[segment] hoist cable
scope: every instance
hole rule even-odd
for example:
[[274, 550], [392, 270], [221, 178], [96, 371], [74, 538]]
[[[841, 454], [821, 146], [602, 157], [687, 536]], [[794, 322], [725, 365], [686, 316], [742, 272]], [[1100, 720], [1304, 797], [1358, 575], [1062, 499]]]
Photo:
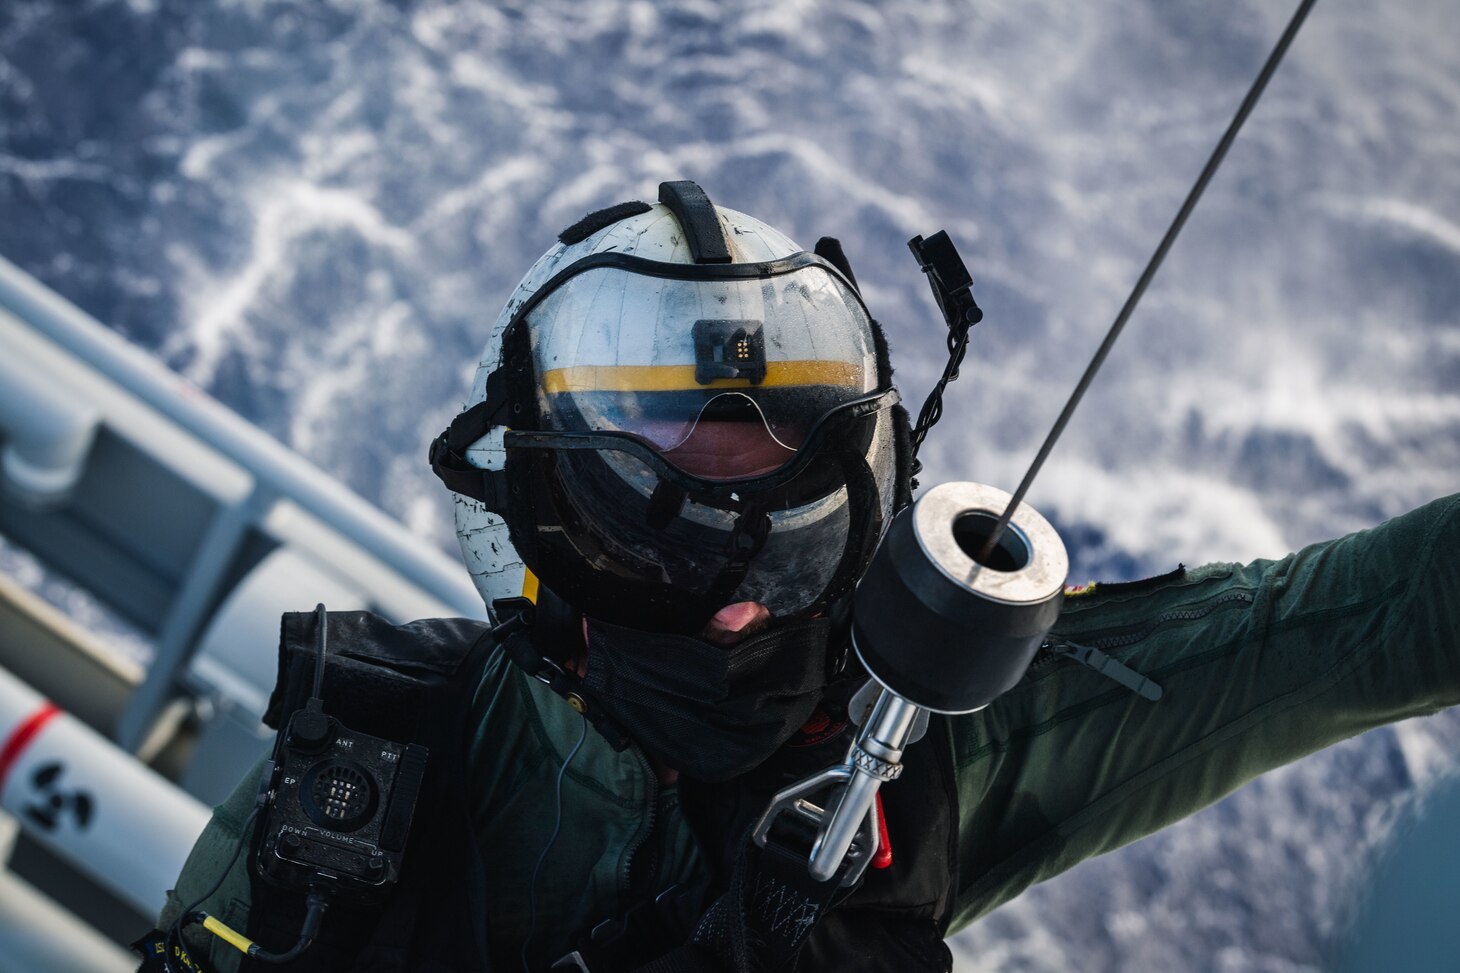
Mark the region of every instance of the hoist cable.
[[987, 560], [1084, 395], [1207, 186], [1216, 172], [1246, 119], [1258, 101], [1316, 0], [1301, 0], [1300, 4], [1243, 100], [1235, 115], [1166, 232], [1074, 390], [1017, 489], [990, 534], [977, 559], [981, 563]]

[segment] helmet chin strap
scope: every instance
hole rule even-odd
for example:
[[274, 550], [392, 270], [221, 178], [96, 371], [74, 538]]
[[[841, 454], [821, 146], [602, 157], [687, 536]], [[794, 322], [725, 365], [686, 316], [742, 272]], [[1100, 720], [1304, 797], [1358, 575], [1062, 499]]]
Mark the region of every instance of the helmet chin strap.
[[545, 585], [539, 583], [535, 605], [531, 620], [531, 627], [538, 650], [546, 657], [560, 665], [566, 665], [573, 659], [582, 655], [586, 648], [583, 630], [583, 614]]
[[539, 588], [539, 600], [548, 594], [541, 617], [533, 602], [523, 596], [493, 601], [492, 614], [501, 621], [492, 629], [492, 638], [514, 664], [566, 701], [570, 707], [593, 725], [614, 750], [623, 751], [633, 742], [624, 727], [603, 708], [572, 664], [574, 658], [587, 650], [581, 615], [544, 588]]

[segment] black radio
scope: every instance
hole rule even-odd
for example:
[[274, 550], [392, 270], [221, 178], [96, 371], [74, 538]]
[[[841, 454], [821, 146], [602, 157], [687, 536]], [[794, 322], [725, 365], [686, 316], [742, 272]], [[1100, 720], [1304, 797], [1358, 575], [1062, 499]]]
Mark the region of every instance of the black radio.
[[379, 902], [397, 879], [428, 756], [425, 747], [401, 744], [351, 730], [319, 709], [317, 696], [295, 713], [277, 739], [269, 805], [254, 856], [258, 872], [272, 884], [301, 891], [326, 891], [343, 903], [368, 904]]
[[[399, 878], [412, 819], [426, 768], [429, 750], [415, 744], [406, 745], [351, 730], [323, 711], [322, 690], [326, 656], [327, 614], [323, 603], [317, 606], [318, 639], [312, 694], [303, 708], [294, 712], [277, 738], [272, 760], [266, 765], [255, 808], [247, 818], [233, 856], [212, 887], [181, 912], [155, 948], [160, 948], [163, 970], [172, 973], [172, 954], [184, 955], [179, 938], [183, 928], [195, 923], [256, 961], [272, 964], [292, 963], [313, 944], [326, 912], [336, 902], [366, 907], [382, 901]], [[254, 830], [253, 861], [256, 872], [272, 885], [304, 893], [306, 909], [297, 942], [285, 952], [272, 952], [207, 913], [194, 910], [220, 888], [246, 844], [250, 827], [262, 811], [263, 823]]]

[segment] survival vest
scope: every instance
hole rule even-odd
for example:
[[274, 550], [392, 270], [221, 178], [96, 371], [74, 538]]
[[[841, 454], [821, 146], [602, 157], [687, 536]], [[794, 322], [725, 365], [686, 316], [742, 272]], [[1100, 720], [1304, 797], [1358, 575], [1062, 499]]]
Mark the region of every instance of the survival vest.
[[[299, 959], [282, 967], [245, 959], [242, 972], [490, 973], [484, 925], [486, 876], [469, 811], [471, 783], [466, 774], [467, 710], [493, 643], [487, 622], [459, 619], [430, 619], [397, 626], [367, 612], [335, 612], [328, 615], [329, 654], [322, 693], [326, 711], [354, 730], [427, 747], [431, 752], [398, 886], [379, 910], [331, 909], [313, 946]], [[957, 801], [946, 723], [935, 717], [926, 742], [908, 749], [903, 776], [881, 792], [894, 860], [888, 869], [871, 870], [852, 896], [822, 917], [799, 956], [798, 971], [884, 969], [948, 971], [952, 960], [944, 941], [954, 895]], [[715, 786], [680, 781], [685, 814], [702, 848], [723, 850], [705, 856], [715, 873], [709, 884], [711, 897], [724, 888], [742, 836], [789, 773], [826, 766], [845, 755], [846, 735], [800, 737], [747, 777]], [[278, 679], [264, 722], [278, 730], [310, 695], [317, 633], [314, 613], [294, 613], [283, 616]], [[276, 888], [253, 876], [247, 935], [267, 945], [295, 941], [305, 914], [303, 896]]]

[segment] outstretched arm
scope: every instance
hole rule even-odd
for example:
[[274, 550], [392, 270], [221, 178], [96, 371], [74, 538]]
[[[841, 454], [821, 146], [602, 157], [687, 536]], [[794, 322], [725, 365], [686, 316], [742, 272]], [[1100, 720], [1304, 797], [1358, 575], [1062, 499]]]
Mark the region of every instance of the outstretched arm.
[[979, 713], [950, 720], [959, 785], [961, 861], [954, 929], [1089, 857], [1111, 851], [1209, 805], [1261, 773], [1374, 727], [1460, 703], [1460, 494], [1434, 502], [1374, 528], [1305, 549], [1280, 560], [1206, 567], [1141, 588], [1114, 588], [1071, 599], [1054, 632], [1071, 642], [1098, 648], [1161, 685], [1163, 697], [1152, 703], [1086, 667], [1059, 660], [1035, 667], [1019, 685]]

